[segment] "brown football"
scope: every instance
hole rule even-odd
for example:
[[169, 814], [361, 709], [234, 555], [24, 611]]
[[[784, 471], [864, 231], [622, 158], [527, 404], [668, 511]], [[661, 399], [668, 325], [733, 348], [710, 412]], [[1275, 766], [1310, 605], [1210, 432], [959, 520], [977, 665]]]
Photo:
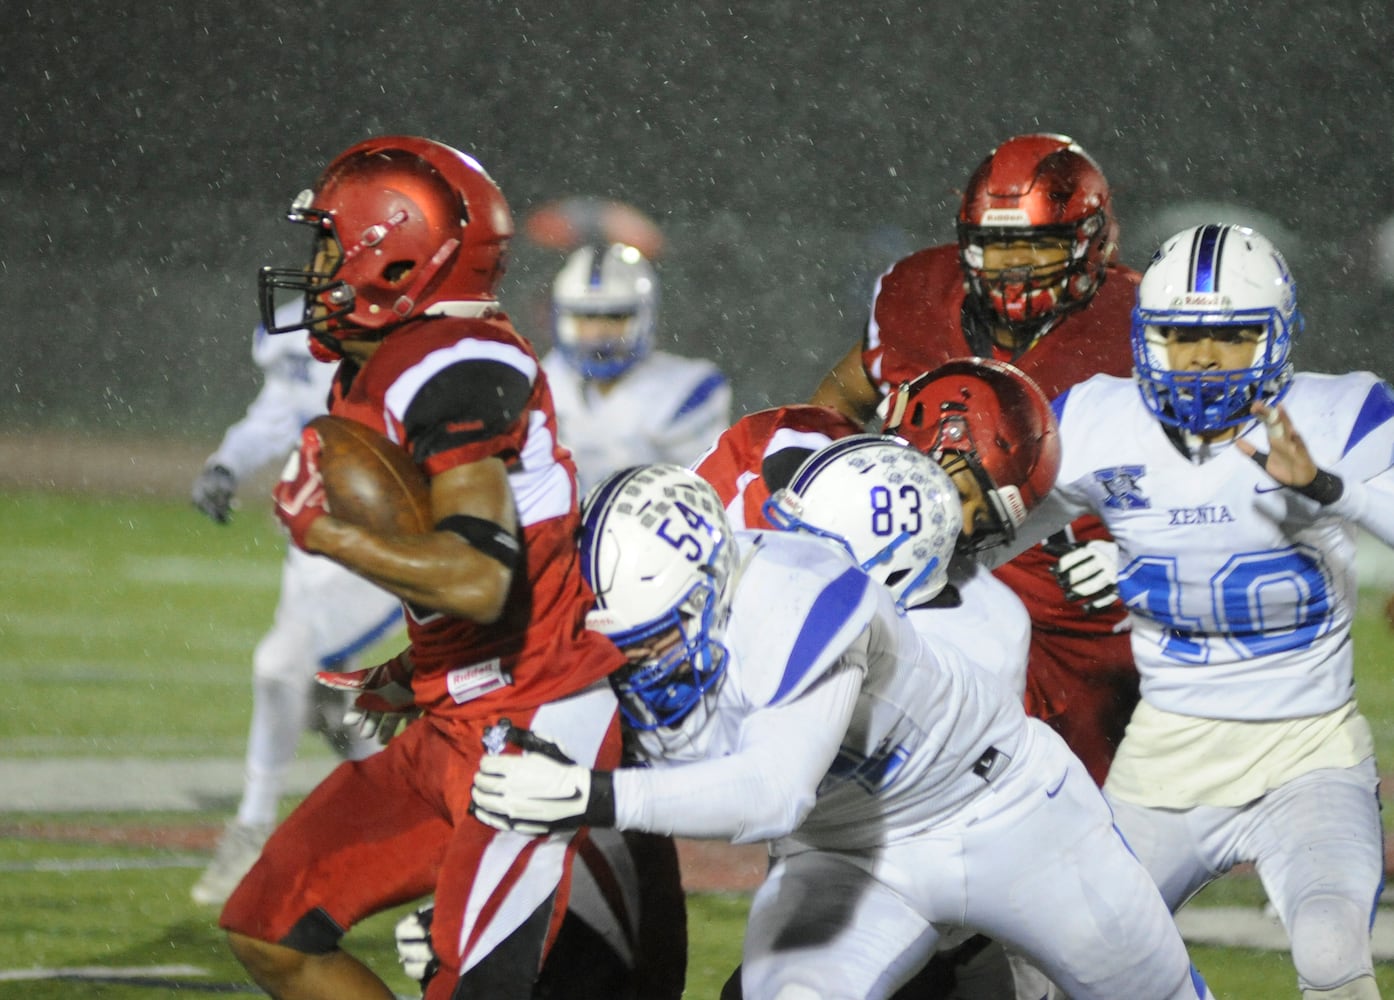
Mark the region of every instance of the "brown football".
[[346, 418], [324, 415], [312, 420], [308, 426], [318, 433], [322, 444], [320, 462], [330, 515], [380, 533], [416, 534], [433, 530], [429, 484], [406, 450], [367, 426]]

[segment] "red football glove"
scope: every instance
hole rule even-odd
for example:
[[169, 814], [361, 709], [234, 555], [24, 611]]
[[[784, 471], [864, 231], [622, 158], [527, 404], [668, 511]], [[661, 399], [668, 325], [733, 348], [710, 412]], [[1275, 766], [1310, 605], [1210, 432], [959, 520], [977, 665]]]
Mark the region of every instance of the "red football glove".
[[384, 745], [390, 741], [402, 725], [420, 715], [411, 686], [412, 662], [405, 650], [392, 659], [371, 668], [348, 672], [319, 671], [316, 675], [317, 682], [334, 690], [355, 692], [357, 696], [351, 709], [344, 714], [345, 726], [356, 727], [364, 738], [376, 738]]
[[318, 434], [307, 427], [302, 433], [299, 449], [291, 454], [272, 493], [277, 516], [289, 533], [292, 541], [297, 547], [306, 550], [305, 538], [311, 524], [329, 511], [319, 464], [322, 443]]

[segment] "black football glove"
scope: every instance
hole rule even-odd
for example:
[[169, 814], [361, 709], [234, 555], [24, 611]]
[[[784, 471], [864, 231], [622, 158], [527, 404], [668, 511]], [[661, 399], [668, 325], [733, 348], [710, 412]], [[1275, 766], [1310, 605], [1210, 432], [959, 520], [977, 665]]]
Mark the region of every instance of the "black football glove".
[[212, 464], [205, 467], [196, 479], [192, 488], [192, 500], [197, 509], [219, 524], [227, 524], [231, 518], [237, 482], [231, 471], [221, 464]]

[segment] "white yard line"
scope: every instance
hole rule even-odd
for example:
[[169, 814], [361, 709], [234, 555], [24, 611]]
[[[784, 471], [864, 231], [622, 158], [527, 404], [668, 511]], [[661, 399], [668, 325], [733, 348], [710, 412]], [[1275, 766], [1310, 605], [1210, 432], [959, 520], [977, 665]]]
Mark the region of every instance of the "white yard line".
[[61, 978], [104, 978], [123, 979], [143, 977], [208, 976], [209, 971], [196, 965], [170, 965], [123, 967], [99, 966], [89, 966], [0, 970], [0, 981], [13, 982]]
[[[133, 757], [29, 758], [0, 758], [0, 816], [18, 813], [144, 811], [196, 811], [226, 807], [241, 796], [244, 764], [240, 758], [154, 759]], [[306, 795], [339, 761], [327, 756], [295, 760], [288, 772], [284, 792], [288, 795]]]

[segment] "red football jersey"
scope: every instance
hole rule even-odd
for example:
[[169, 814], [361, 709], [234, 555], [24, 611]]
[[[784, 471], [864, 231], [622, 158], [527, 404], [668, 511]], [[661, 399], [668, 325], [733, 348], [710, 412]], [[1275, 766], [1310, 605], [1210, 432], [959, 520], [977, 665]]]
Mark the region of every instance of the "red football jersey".
[[[870, 379], [883, 396], [896, 386], [955, 358], [980, 355], [985, 348], [975, 350], [964, 330], [964, 304], [967, 291], [956, 244], [924, 249], [897, 262], [877, 283], [861, 361]], [[1110, 266], [1100, 289], [1085, 307], [1070, 313], [1020, 357], [999, 351], [996, 356], [1015, 365], [1036, 381], [1049, 399], [1099, 372], [1128, 378], [1132, 370], [1130, 325], [1140, 274], [1126, 267]], [[1056, 560], [1037, 546], [995, 573], [1025, 602], [1035, 627], [1075, 633], [1113, 634], [1126, 618], [1120, 604], [1099, 613], [1087, 613], [1078, 605], [1067, 602], [1049, 570]], [[1078, 519], [1070, 528], [1077, 541], [1109, 537], [1095, 517]]]
[[735, 528], [771, 529], [762, 507], [771, 494], [771, 484], [777, 489], [785, 485], [807, 456], [833, 441], [863, 431], [855, 422], [833, 409], [810, 405], [793, 405], [758, 411], [742, 418], [721, 434], [715, 444], [693, 464], [693, 469], [716, 489]]
[[493, 457], [505, 462], [519, 518], [525, 562], [516, 573], [502, 618], [489, 626], [408, 606], [407, 623], [415, 667], [413, 687], [417, 703], [429, 714], [465, 718], [535, 707], [581, 690], [623, 664], [622, 656], [609, 640], [583, 626], [594, 597], [581, 574], [575, 539], [579, 527], [574, 464], [558, 440], [551, 393], [532, 349], [501, 313], [487, 319], [434, 317], [390, 335], [360, 371], [345, 365], [331, 400], [331, 412], [364, 423], [404, 446], [427, 475]]

